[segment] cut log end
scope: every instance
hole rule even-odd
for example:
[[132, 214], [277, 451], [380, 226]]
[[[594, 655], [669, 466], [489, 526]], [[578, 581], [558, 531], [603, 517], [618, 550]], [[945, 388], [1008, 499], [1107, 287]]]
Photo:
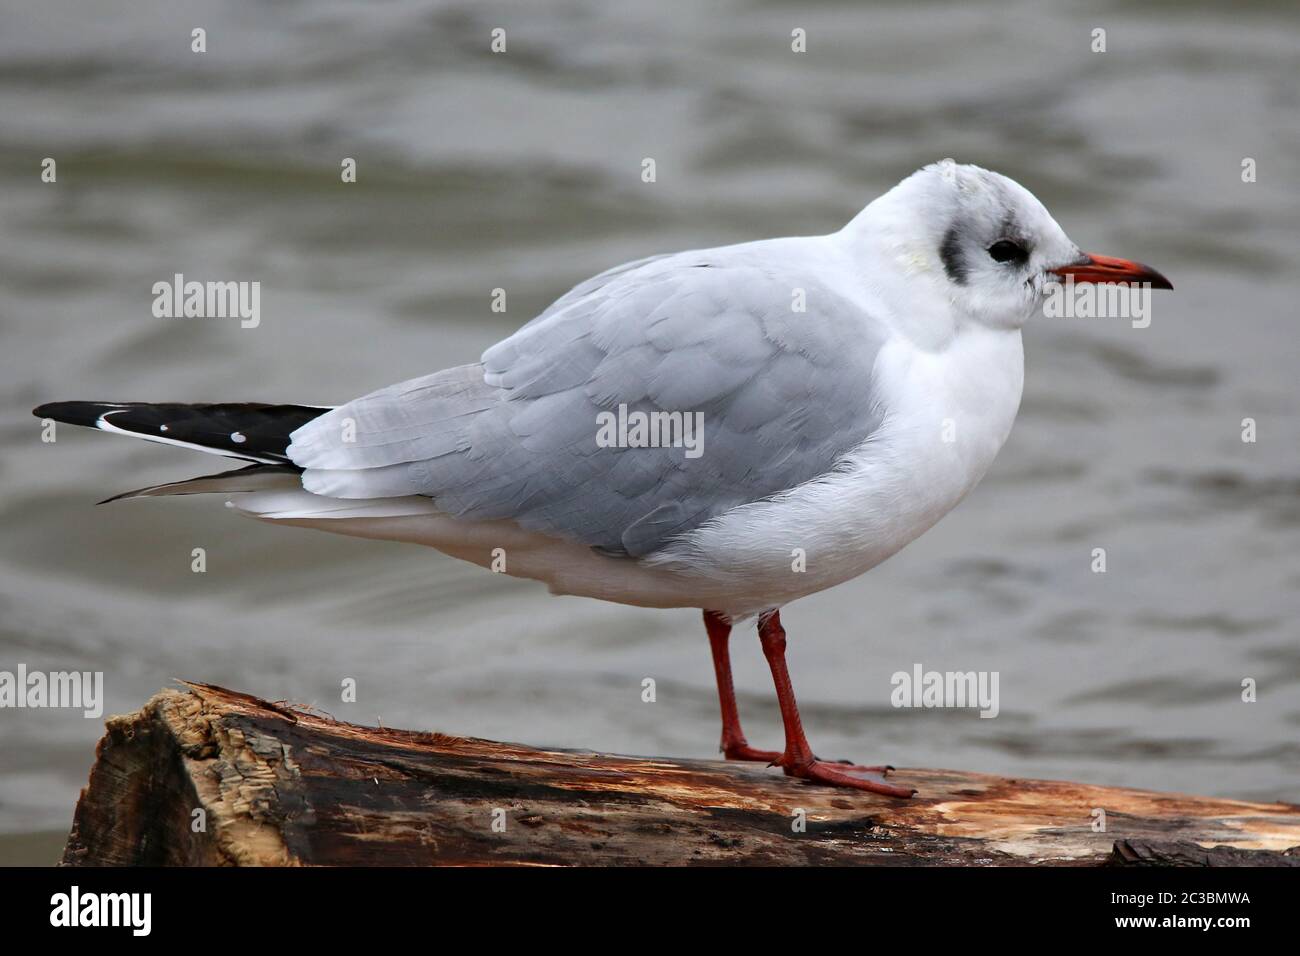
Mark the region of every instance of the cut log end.
[[613, 865], [625, 864], [904, 865], [1300, 865], [1300, 807], [938, 770], [902, 769], [890, 780], [919, 789], [916, 798], [903, 800], [803, 783], [760, 765], [619, 756], [354, 725], [303, 708], [273, 703], [212, 685], [190, 684], [157, 694], [139, 712], [109, 719], [62, 858], [65, 865]]

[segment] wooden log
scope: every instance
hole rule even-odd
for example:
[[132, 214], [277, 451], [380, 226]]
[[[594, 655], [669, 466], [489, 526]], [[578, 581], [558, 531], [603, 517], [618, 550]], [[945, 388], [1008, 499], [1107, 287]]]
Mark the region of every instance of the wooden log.
[[[1300, 862], [1300, 807], [938, 770], [901, 769], [895, 779], [920, 791], [911, 801], [811, 785], [761, 765], [621, 756], [533, 747], [439, 734], [357, 726], [296, 706], [269, 702], [207, 684], [160, 692], [137, 713], [109, 719], [64, 852], [64, 865], [178, 864], [271, 865], [588, 864], [1197, 865]], [[1105, 811], [1106, 832], [1094, 832], [1094, 809]]]

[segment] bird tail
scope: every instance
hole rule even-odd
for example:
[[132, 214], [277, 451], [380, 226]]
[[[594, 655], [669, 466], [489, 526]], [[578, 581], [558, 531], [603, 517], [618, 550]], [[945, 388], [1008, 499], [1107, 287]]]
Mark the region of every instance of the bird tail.
[[252, 462], [250, 466], [216, 474], [135, 490], [106, 500], [161, 495], [268, 490], [284, 486], [289, 475], [295, 483], [301, 470], [288, 459], [287, 450], [293, 431], [328, 411], [328, 407], [250, 403], [185, 404], [177, 403], [118, 403], [73, 401], [49, 403], [35, 408], [32, 413], [39, 418], [88, 427]]

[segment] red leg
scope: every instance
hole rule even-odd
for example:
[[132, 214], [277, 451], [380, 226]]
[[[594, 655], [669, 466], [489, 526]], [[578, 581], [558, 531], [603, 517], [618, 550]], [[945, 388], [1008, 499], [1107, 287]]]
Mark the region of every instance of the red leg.
[[776, 762], [788, 775], [836, 786], [850, 787], [884, 795], [907, 798], [916, 793], [914, 789], [897, 787], [881, 782], [864, 779], [851, 775], [849, 766], [821, 761], [816, 758], [808, 743], [802, 726], [785, 659], [786, 635], [776, 610], [759, 618], [759, 634], [764, 654], [770, 666], [781, 711], [786, 740], [785, 751]]
[[730, 621], [719, 612], [705, 610], [704, 615], [705, 626], [709, 637], [717, 682], [722, 724], [721, 750], [727, 759], [734, 760], [759, 761], [771, 764], [781, 756], [778, 752], [755, 749], [749, 746], [741, 727], [735, 696], [729, 656]]

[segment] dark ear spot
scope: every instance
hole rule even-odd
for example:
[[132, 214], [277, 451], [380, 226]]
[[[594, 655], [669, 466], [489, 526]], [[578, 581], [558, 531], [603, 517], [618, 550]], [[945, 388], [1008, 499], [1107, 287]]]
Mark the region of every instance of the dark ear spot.
[[954, 226], [949, 228], [944, 237], [939, 250], [940, 257], [946, 273], [951, 281], [959, 285], [964, 285], [967, 278], [967, 269], [960, 249], [958, 229]]

